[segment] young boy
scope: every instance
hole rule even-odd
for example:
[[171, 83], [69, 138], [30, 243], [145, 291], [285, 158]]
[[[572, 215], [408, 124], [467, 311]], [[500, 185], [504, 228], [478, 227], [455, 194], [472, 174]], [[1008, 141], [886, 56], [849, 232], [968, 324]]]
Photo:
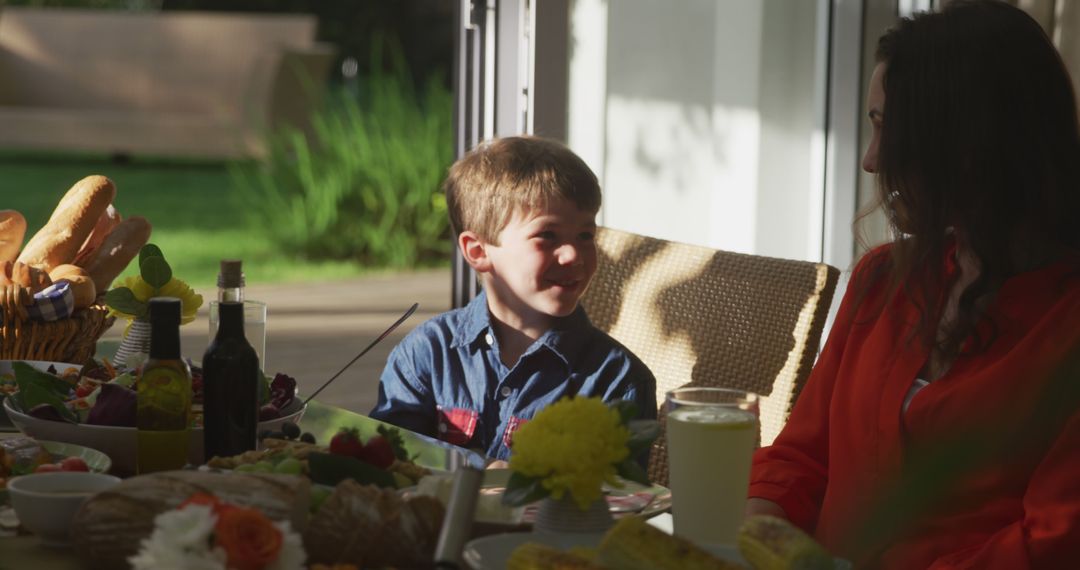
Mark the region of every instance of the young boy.
[[381, 378], [378, 402], [370, 416], [502, 460], [509, 458], [512, 433], [544, 407], [567, 395], [601, 396], [605, 401], [633, 400], [642, 418], [656, 418], [655, 379], [645, 365], [630, 351], [593, 326], [578, 304], [596, 270], [597, 254], [593, 238], [601, 197], [597, 178], [579, 157], [557, 142], [531, 137], [510, 137], [483, 144], [453, 165], [444, 187], [452, 225], [461, 254], [478, 275], [484, 291], [463, 308], [447, 312], [418, 326], [392, 351]]

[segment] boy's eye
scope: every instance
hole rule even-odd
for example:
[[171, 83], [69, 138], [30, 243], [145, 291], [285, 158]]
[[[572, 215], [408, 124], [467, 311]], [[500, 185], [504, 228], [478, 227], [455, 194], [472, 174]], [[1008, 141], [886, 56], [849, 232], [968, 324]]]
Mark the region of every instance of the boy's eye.
[[535, 236], [544, 240], [554, 240], [556, 236], [554, 231], [542, 231]]
[[583, 240], [584, 241], [592, 241], [594, 238], [594, 233], [592, 232], [583, 232], [579, 234], [579, 239]]

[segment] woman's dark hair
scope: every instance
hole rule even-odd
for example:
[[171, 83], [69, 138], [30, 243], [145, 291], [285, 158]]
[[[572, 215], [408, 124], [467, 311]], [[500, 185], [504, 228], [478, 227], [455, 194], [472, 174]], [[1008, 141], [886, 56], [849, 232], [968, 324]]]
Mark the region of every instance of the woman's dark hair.
[[[950, 358], [959, 354], [966, 338], [975, 336], [974, 349], [984, 348], [993, 338], [980, 338], [976, 328], [984, 301], [990, 299], [1008, 277], [1076, 253], [1080, 234], [1080, 137], [1074, 91], [1062, 59], [1038, 23], [1021, 10], [1003, 2], [954, 0], [943, 11], [906, 18], [879, 39], [876, 57], [884, 65], [885, 108], [877, 159], [879, 199], [888, 206], [897, 238], [884, 269], [894, 290], [904, 287], [919, 306], [921, 316], [915, 334]], [[962, 240], [980, 263], [981, 275], [961, 294], [957, 317], [939, 338], [938, 325], [948, 286], [942, 263], [953, 239]]]

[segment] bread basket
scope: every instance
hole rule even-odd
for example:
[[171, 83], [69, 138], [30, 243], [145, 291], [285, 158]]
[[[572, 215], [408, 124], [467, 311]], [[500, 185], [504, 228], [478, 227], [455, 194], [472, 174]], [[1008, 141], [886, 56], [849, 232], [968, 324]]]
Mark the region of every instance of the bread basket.
[[115, 318], [107, 316], [109, 309], [99, 300], [88, 307], [75, 310], [71, 316], [50, 322], [29, 320], [22, 311], [15, 310], [7, 304], [0, 305], [2, 316], [0, 323], [0, 360], [38, 360], [77, 363], [83, 363], [94, 355], [96, 342], [112, 324]]

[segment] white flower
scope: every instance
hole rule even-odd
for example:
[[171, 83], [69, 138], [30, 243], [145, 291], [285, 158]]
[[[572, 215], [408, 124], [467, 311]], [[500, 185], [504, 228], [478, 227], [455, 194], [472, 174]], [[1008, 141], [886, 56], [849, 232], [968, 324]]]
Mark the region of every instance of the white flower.
[[155, 529], [150, 537], [141, 542], [139, 553], [135, 556], [128, 559], [134, 570], [225, 570], [226, 555], [221, 548], [210, 549], [210, 541], [216, 518], [209, 506], [203, 505], [188, 505], [183, 509], [167, 511], [155, 517]]
[[266, 570], [304, 570], [304, 564], [306, 560], [306, 554], [303, 548], [301, 537], [292, 531], [289, 521], [282, 521], [274, 524], [282, 532], [282, 544], [277, 559], [268, 565]]

